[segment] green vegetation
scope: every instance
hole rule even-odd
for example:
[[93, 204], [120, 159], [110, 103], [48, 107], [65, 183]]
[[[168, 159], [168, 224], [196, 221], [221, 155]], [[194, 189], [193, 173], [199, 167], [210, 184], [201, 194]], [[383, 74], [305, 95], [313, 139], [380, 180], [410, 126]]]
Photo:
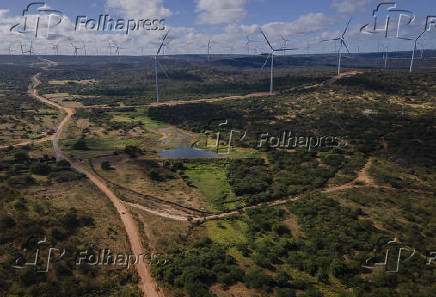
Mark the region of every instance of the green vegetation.
[[213, 211], [224, 211], [233, 209], [239, 207], [241, 205], [233, 191], [232, 188], [227, 180], [227, 173], [229, 170], [228, 165], [220, 161], [214, 162], [200, 162], [192, 161], [194, 162], [184, 163], [185, 169], [181, 171], [182, 177], [186, 176], [185, 180], [187, 184], [196, 187], [203, 196], [207, 198], [211, 206]]
[[[83, 64], [62, 57], [63, 65], [42, 73], [41, 94], [67, 93], [67, 103], [76, 106], [100, 105], [96, 108], [78, 108], [63, 134], [62, 144], [70, 158], [84, 163], [97, 156], [101, 162], [95, 169], [123, 200], [161, 209], [189, 209], [189, 215], [205, 210], [220, 213], [240, 209], [220, 219], [202, 221], [191, 218], [186, 222], [175, 222], [138, 211], [139, 226], [150, 246], [166, 252], [167, 266], [152, 266], [152, 274], [169, 292], [169, 296], [227, 296], [356, 297], [435, 297], [434, 265], [425, 265], [428, 254], [435, 246], [434, 192], [436, 188], [434, 120], [435, 96], [433, 60], [426, 59], [428, 72], [417, 73], [369, 71], [324, 84], [334, 73], [329, 70], [303, 71], [301, 66], [335, 63], [335, 57], [277, 57], [276, 95], [195, 103], [141, 106], [155, 102], [152, 60], [146, 57], [119, 58], [117, 63], [91, 57]], [[94, 250], [107, 246], [124, 251], [129, 250], [123, 229], [113, 209], [84, 176], [74, 171], [67, 161], [56, 162], [46, 144], [36, 147], [9, 148], [0, 151], [0, 296], [139, 296], [135, 271], [96, 267], [76, 267], [72, 255], [52, 264], [54, 269], [44, 276], [31, 270], [10, 270], [17, 257], [31, 257], [35, 241], [45, 236], [49, 242], [73, 252], [87, 248]], [[161, 78], [161, 101], [186, 101], [267, 91], [268, 75], [258, 71], [264, 60], [262, 55], [250, 57], [222, 57], [206, 65], [197, 57], [181, 58], [163, 57], [162, 65], [171, 63], [170, 79]], [[33, 100], [27, 93], [29, 78], [36, 68], [16, 64], [4, 66], [0, 72], [0, 139], [7, 145], [31, 138], [40, 138], [52, 133], [59, 113]], [[247, 133], [244, 140], [234, 139], [232, 155], [212, 160], [161, 160], [156, 152], [179, 141], [170, 133], [178, 130], [170, 125], [198, 133], [186, 142], [204, 139], [209, 129], [209, 140], [216, 136], [217, 125], [225, 120], [229, 123], [220, 133], [223, 140], [228, 139], [231, 129]], [[344, 145], [336, 147], [323, 146], [313, 149], [267, 145], [259, 147], [259, 135], [266, 133], [277, 139], [284, 131], [292, 132], [293, 137], [337, 137], [348, 140]], [[418, 250], [412, 259], [401, 262], [399, 273], [387, 273], [400, 247]], [[386, 267], [366, 268], [368, 260], [381, 263], [393, 237], [398, 240]], [[260, 203], [291, 199], [287, 204], [258, 207]], [[371, 63], [363, 56], [352, 58], [368, 68]], [[52, 79], [65, 82], [51, 84]]]
[[[2, 158], [0, 170], [0, 295], [8, 297], [17, 296], [100, 296], [143, 296], [137, 287], [137, 276], [133, 269], [123, 269], [118, 266], [109, 266], [75, 265], [80, 251], [95, 252], [108, 247], [113, 251], [127, 254], [129, 250], [122, 232], [122, 226], [106, 198], [93, 188], [83, 176], [71, 170], [68, 162], [62, 161], [57, 163], [47, 155], [43, 156], [29, 146], [25, 151], [15, 153], [4, 151], [0, 152]], [[48, 264], [48, 247], [58, 248], [62, 252], [65, 248], [65, 255], [61, 257], [57, 252], [52, 253], [48, 273], [40, 273]], [[31, 262], [35, 257], [36, 249], [41, 249], [37, 265], [25, 267], [24, 262]], [[37, 245], [44, 238], [46, 243]], [[20, 265], [22, 269], [12, 268]], [[101, 238], [97, 235], [105, 232]], [[108, 214], [112, 220], [107, 221]]]

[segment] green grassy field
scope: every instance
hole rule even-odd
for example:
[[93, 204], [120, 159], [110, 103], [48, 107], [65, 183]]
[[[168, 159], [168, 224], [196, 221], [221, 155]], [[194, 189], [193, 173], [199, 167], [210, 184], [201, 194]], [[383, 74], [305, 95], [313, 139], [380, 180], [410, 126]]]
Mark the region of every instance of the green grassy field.
[[147, 109], [145, 108], [136, 108], [135, 111], [122, 112], [118, 111], [112, 111], [107, 114], [109, 114], [113, 116], [113, 121], [124, 122], [129, 122], [140, 121], [144, 124], [146, 129], [152, 130], [160, 128], [164, 128], [168, 126], [167, 124], [160, 122], [151, 120], [148, 116], [147, 113]]
[[183, 172], [188, 178], [188, 182], [190, 182], [196, 187], [197, 187], [201, 194], [206, 197], [210, 204], [213, 211], [222, 211], [234, 209], [236, 207], [241, 206], [241, 202], [237, 201], [237, 197], [233, 192], [230, 185], [227, 180], [225, 166], [214, 163], [204, 164], [197, 164], [186, 164], [187, 169]]

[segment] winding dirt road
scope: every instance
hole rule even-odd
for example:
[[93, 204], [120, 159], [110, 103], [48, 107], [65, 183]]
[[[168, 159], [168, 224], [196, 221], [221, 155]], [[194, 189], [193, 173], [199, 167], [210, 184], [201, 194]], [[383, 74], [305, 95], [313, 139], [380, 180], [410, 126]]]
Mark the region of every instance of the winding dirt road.
[[[125, 206], [112, 190], [100, 179], [89, 171], [79, 163], [73, 161], [63, 153], [59, 146], [59, 139], [65, 125], [71, 118], [75, 111], [73, 108], [66, 108], [39, 95], [37, 89], [40, 83], [39, 77], [41, 73], [39, 73], [32, 78], [31, 95], [41, 102], [53, 106], [66, 113], [65, 117], [59, 125], [53, 139], [53, 146], [57, 160], [61, 160], [64, 159], [70, 162], [72, 168], [88, 177], [91, 182], [95, 184], [112, 202], [120, 216], [122, 222], [123, 222], [131, 247], [132, 253], [135, 255], [145, 254], [145, 250], [143, 246], [140, 234], [136, 222]], [[163, 293], [158, 287], [150, 272], [150, 267], [142, 261], [134, 266], [138, 273], [140, 280], [139, 285], [143, 292], [145, 297], [164, 297]]]

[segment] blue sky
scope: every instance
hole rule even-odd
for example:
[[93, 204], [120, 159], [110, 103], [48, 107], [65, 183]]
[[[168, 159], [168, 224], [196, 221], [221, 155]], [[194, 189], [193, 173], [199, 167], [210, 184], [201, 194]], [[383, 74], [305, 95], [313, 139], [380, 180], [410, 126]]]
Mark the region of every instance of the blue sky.
[[[212, 40], [212, 53], [261, 53], [269, 50], [257, 28], [261, 27], [267, 34], [276, 48], [286, 45], [282, 37], [288, 40], [287, 46], [300, 48], [295, 53], [300, 54], [304, 53], [333, 52], [337, 46], [334, 41], [321, 43], [322, 39], [336, 38], [342, 31], [349, 17], [353, 17], [350, 29], [345, 36], [351, 52], [377, 51], [384, 47], [401, 50], [411, 49], [411, 42], [394, 38], [385, 39], [381, 34], [361, 34], [359, 30], [363, 25], [373, 22], [372, 12], [380, 1], [366, 0], [307, 0], [303, 1], [285, 0], [90, 0], [46, 0], [46, 7], [62, 11], [64, 18], [56, 28], [50, 28], [50, 39], [44, 38], [44, 31], [36, 40], [32, 34], [22, 34], [8, 31], [15, 24], [23, 24], [22, 11], [31, 1], [16, 0], [10, 1], [3, 1], [0, 5], [0, 39], [8, 41], [0, 43], [0, 53], [7, 53], [10, 47], [13, 52], [18, 51], [19, 44], [30, 44], [31, 39], [36, 50], [41, 53], [51, 53], [54, 44], [58, 44], [64, 54], [71, 54], [72, 44], [88, 49], [88, 54], [103, 54], [111, 51], [109, 44], [113, 47], [118, 46], [122, 54], [136, 55], [140, 53], [151, 54], [155, 51], [164, 32], [140, 30], [127, 35], [122, 32], [96, 32], [82, 28], [78, 32], [74, 30], [74, 24], [78, 15], [97, 19], [100, 14], [108, 14], [114, 18], [135, 19], [156, 18], [165, 19], [165, 26], [170, 29], [169, 41], [166, 50], [168, 54], [197, 53], [206, 53], [208, 40]], [[412, 11], [417, 18], [409, 25], [401, 29], [403, 35], [413, 39], [424, 27], [426, 16], [436, 16], [436, 0], [396, 0], [397, 8]], [[422, 47], [435, 48], [436, 25], [421, 40]], [[253, 41], [247, 45], [247, 38]]]

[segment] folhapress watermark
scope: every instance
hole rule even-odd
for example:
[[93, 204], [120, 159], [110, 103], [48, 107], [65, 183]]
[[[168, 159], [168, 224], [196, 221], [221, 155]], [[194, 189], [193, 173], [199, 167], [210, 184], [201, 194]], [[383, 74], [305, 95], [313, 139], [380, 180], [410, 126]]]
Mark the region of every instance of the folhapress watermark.
[[123, 32], [127, 35], [132, 32], [143, 30], [150, 31], [161, 31], [166, 30], [165, 19], [129, 19], [127, 20], [122, 18], [114, 19], [110, 15], [100, 15], [97, 19], [93, 18], [89, 18], [86, 16], [77, 16], [75, 24], [75, 31], [81, 31], [110, 32]]
[[[56, 30], [64, 23], [70, 23], [63, 21], [67, 18], [62, 11], [50, 8], [44, 1], [39, 2], [32, 2], [25, 7], [22, 12], [22, 21], [11, 26], [9, 31], [13, 33], [24, 34], [32, 34], [34, 38], [44, 37], [47, 39], [52, 39], [56, 37]], [[121, 32], [127, 34], [142, 31], [161, 31], [166, 30], [165, 19], [152, 17], [145, 17], [140, 19], [126, 18], [114, 18], [107, 14], [102, 14], [97, 18], [90, 18], [84, 15], [75, 17], [75, 27], [70, 29], [74, 31], [111, 32]]]
[[[344, 148], [348, 147], [348, 136], [317, 136], [313, 135], [307, 136], [299, 135], [298, 133], [294, 135], [291, 130], [281, 130], [283, 131], [273, 133], [267, 132], [257, 133], [256, 146], [257, 149], [263, 148], [274, 149], [289, 149], [304, 148], [311, 152], [323, 148]], [[245, 142], [253, 143], [253, 139], [250, 141], [248, 130], [234, 129], [228, 120], [211, 120], [208, 125], [203, 129], [202, 133], [206, 135], [204, 142], [198, 141], [192, 145], [196, 146], [216, 149], [218, 154], [230, 154], [232, 146], [235, 143], [243, 144]], [[217, 136], [214, 138], [210, 144], [209, 136], [214, 134]], [[226, 152], [220, 152], [220, 147], [226, 148]], [[228, 135], [226, 140], [223, 135]]]
[[97, 252], [91, 252], [86, 250], [79, 252], [76, 258], [76, 265], [101, 266], [119, 266], [124, 267], [127, 269], [132, 265], [138, 265], [142, 263], [149, 265], [164, 265], [168, 263], [166, 259], [161, 259], [163, 255], [159, 254], [147, 254], [149, 253], [135, 255], [131, 254], [119, 253], [114, 253], [109, 249], [104, 249]]
[[[81, 265], [92, 266], [117, 266], [127, 269], [134, 265], [144, 264], [154, 266], [165, 265], [169, 262], [162, 254], [151, 254], [147, 253], [141, 254], [114, 253], [109, 249], [103, 249], [98, 251], [85, 250], [77, 252], [71, 255], [74, 259], [74, 265], [81, 266]], [[43, 273], [49, 272], [53, 265], [68, 255], [67, 249], [61, 249], [48, 246], [46, 237], [44, 239], [37, 242], [37, 246], [32, 256], [30, 261], [23, 255], [19, 255], [16, 259], [12, 268], [20, 270], [32, 267], [37, 267], [36, 272]], [[23, 252], [28, 253], [27, 249], [23, 249]]]
[[[416, 257], [418, 254], [416, 249], [405, 246], [398, 242], [397, 238], [386, 243], [385, 245], [386, 249], [383, 255], [376, 255], [377, 250], [373, 251], [374, 255], [366, 259], [362, 267], [371, 270], [381, 268], [388, 273], [399, 273], [401, 265], [409, 261], [412, 261], [412, 258]], [[425, 254], [426, 260], [426, 266], [436, 263], [436, 251], [432, 251]]]
[[[384, 34], [385, 38], [393, 37], [398, 39], [413, 40], [414, 38], [407, 37], [404, 33], [404, 28], [415, 22], [416, 16], [414, 12], [410, 10], [397, 8], [397, 3], [393, 1], [384, 1], [379, 3], [372, 13], [373, 22], [364, 25], [360, 28], [360, 32], [366, 34], [376, 34], [380, 33]], [[436, 15], [428, 15], [426, 18], [424, 32], [430, 31], [432, 27], [436, 27]]]
[[310, 152], [322, 148], [344, 148], [348, 146], [348, 136], [302, 136], [297, 134], [293, 135], [292, 131], [283, 131], [277, 135], [271, 134], [268, 132], [258, 134], [257, 144], [257, 148], [275, 148], [288, 149], [305, 148]]

